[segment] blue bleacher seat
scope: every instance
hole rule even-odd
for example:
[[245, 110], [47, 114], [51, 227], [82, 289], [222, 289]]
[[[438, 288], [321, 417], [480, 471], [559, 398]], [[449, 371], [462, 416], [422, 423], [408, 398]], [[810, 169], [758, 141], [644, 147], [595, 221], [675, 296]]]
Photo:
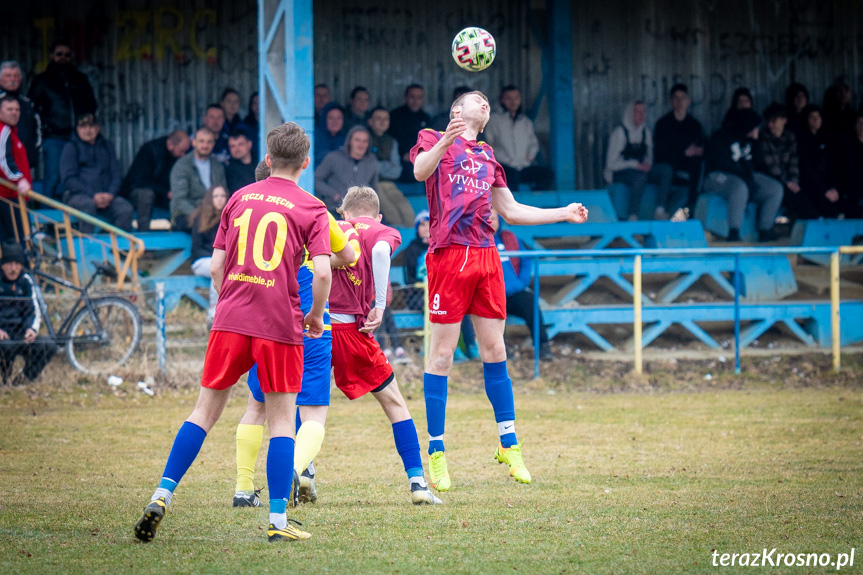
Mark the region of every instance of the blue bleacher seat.
[[[615, 183], [608, 186], [608, 194], [610, 195], [615, 211], [620, 219], [627, 219], [628, 215], [630, 196], [628, 187], [624, 184], [620, 183]], [[638, 215], [640, 220], [648, 220], [653, 219], [653, 212], [648, 213], [648, 206], [656, 206], [656, 198], [658, 189], [656, 185], [650, 183], [646, 185], [642, 198], [641, 210]], [[677, 210], [685, 205], [688, 198], [688, 189], [680, 186], [672, 186], [670, 197], [671, 202], [669, 216], [673, 215]]]
[[[791, 244], [808, 247], [838, 246], [859, 244], [863, 238], [863, 219], [855, 220], [798, 220], [793, 227], [791, 237]], [[805, 254], [800, 257], [824, 265], [829, 265], [830, 254]], [[858, 264], [863, 263], [863, 254], [841, 256], [844, 263], [851, 263]]]
[[[697, 200], [695, 208], [695, 218], [702, 222], [705, 229], [718, 236], [725, 238], [728, 234], [728, 204], [726, 199], [718, 195], [702, 193]], [[758, 234], [756, 225], [757, 211], [757, 204], [749, 201], [745, 211], [743, 223], [740, 230], [741, 240], [748, 242], [758, 242]]]

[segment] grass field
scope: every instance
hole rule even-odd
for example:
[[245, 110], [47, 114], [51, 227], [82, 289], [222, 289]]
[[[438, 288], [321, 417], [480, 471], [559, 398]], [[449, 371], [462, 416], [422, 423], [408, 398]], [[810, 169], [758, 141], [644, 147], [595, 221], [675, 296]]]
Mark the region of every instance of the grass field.
[[[679, 573], [738, 572], [742, 569], [713, 567], [711, 553], [752, 553], [776, 547], [779, 553], [841, 553], [857, 548], [855, 565], [842, 572], [860, 572], [863, 561], [863, 389], [858, 385], [787, 389], [751, 376], [746, 390], [665, 391], [660, 393], [589, 393], [533, 388], [517, 395], [518, 430], [534, 483], [517, 485], [492, 458], [497, 432], [486, 398], [478, 391], [457, 390], [450, 395], [447, 428], [448, 458], [454, 484], [441, 507], [413, 507], [388, 423], [370, 397], [351, 404], [335, 395], [323, 450], [317, 460], [319, 501], [294, 513], [314, 536], [306, 543], [270, 545], [265, 541], [266, 510], [230, 508], [234, 482], [234, 430], [246, 400], [238, 389], [180, 488], [154, 543], [145, 546], [133, 538], [131, 529], [160, 476], [175, 431], [191, 409], [197, 392], [191, 387], [168, 390], [151, 399], [143, 395], [106, 392], [100, 386], [71, 384], [52, 394], [10, 388], [0, 392], [0, 473], [4, 490], [0, 505], [0, 573], [530, 573]], [[425, 418], [421, 395], [412, 390], [409, 405], [425, 445]], [[765, 570], [778, 573], [835, 573], [835, 567], [772, 567]], [[263, 452], [257, 476], [264, 481]]]

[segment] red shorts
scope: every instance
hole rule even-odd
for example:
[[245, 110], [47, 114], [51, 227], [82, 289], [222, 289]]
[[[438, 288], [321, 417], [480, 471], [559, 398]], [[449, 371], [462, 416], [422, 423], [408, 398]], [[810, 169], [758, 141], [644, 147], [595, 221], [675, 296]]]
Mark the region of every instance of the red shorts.
[[302, 386], [303, 360], [303, 346], [287, 344], [231, 332], [215, 330], [211, 332], [205, 358], [201, 383], [202, 387], [220, 390], [231, 387], [256, 363], [261, 390], [265, 393], [299, 393]]
[[360, 333], [356, 323], [332, 323], [333, 344], [332, 361], [336, 386], [351, 400], [358, 398], [388, 382], [393, 376], [393, 370], [376, 340], [368, 334]]
[[457, 245], [451, 245], [427, 254], [426, 258], [429, 287], [429, 305], [430, 321], [434, 323], [450, 324], [460, 322], [465, 315], [476, 315], [483, 318], [498, 319], [506, 319], [506, 297], [501, 260], [497, 247], [480, 248]]

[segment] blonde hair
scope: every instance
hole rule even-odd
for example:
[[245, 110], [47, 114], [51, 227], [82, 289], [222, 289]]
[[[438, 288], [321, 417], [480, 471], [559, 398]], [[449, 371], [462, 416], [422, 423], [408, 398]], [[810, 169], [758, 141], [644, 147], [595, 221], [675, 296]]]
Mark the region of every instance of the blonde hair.
[[380, 202], [376, 191], [368, 186], [351, 186], [348, 190], [337, 212], [344, 216], [346, 212], [356, 216], [363, 216], [376, 217], [380, 211]]
[[286, 170], [291, 172], [295, 172], [301, 169], [310, 149], [310, 140], [304, 129], [294, 122], [287, 122], [271, 130], [267, 137], [267, 147], [271, 162], [271, 170], [276, 171]]

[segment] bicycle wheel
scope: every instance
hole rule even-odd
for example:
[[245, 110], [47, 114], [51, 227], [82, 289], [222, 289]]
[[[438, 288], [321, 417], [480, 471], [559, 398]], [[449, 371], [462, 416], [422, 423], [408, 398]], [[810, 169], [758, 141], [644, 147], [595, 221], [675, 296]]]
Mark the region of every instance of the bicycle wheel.
[[[106, 297], [92, 300], [93, 312], [84, 307], [77, 313], [70, 324], [69, 337], [66, 347], [68, 361], [78, 370], [85, 372], [107, 372], [126, 362], [138, 347], [142, 333], [141, 319], [137, 307], [127, 300], [117, 297]], [[96, 327], [101, 324], [101, 330]]]

